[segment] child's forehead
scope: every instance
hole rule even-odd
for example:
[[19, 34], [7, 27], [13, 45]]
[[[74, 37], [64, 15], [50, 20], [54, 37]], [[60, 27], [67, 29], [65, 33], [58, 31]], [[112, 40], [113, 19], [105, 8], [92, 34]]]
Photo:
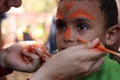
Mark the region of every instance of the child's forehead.
[[63, 1], [59, 3], [58, 10], [57, 12], [64, 14], [62, 15], [67, 14], [67, 16], [72, 15], [70, 14], [77, 12], [75, 11], [79, 12], [77, 11], [78, 9], [81, 14], [81, 10], [83, 13], [83, 11], [87, 13], [92, 13], [101, 14], [101, 10], [100, 9], [98, 0], [63, 0]]
[[[98, 0], [62, 0], [59, 2], [59, 7], [63, 8], [63, 7], [73, 7], [77, 5], [79, 5], [79, 6], [83, 4], [84, 6], [81, 7], [84, 7], [85, 5], [90, 5], [91, 3], [92, 5], [96, 5], [96, 2], [98, 6], [100, 4]], [[82, 3], [82, 4], [79, 3]], [[80, 4], [80, 5], [79, 5]], [[77, 7], [78, 7], [78, 6]]]

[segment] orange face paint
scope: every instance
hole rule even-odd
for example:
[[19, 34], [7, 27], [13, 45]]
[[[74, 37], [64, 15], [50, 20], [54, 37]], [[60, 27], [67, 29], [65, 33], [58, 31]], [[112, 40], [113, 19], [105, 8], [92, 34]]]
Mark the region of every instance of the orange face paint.
[[66, 11], [66, 12], [70, 11], [71, 8], [75, 5], [76, 1], [68, 1], [70, 2], [67, 1], [65, 2], [64, 3], [64, 7]]
[[[22, 50], [24, 51], [35, 54], [38, 56], [39, 56], [40, 60], [41, 58], [41, 63], [47, 62], [46, 61], [47, 56], [48, 58], [52, 56], [53, 55], [48, 54], [47, 52], [47, 48], [43, 45], [31, 44], [33, 45], [29, 45], [27, 46]], [[23, 57], [23, 59], [28, 65], [31, 61], [32, 63], [32, 59], [28, 57]], [[41, 54], [38, 54], [35, 49], [36, 48], [38, 48], [41, 52]]]
[[69, 18], [71, 19], [75, 18], [82, 17], [88, 18], [92, 20], [95, 20], [95, 18], [89, 13], [82, 9], [78, 9], [75, 11], [71, 14], [70, 14]]
[[61, 11], [58, 11], [56, 16], [58, 20], [59, 19], [64, 19], [64, 17]]
[[[120, 53], [113, 51], [104, 47], [99, 44], [95, 46], [97, 47], [96, 48], [100, 49], [100, 50], [108, 52], [110, 54], [116, 55], [116, 56], [120, 57]], [[83, 40], [82, 40], [78, 38], [77, 40], [78, 42], [87, 43], [87, 41]]]
[[69, 39], [70, 37], [71, 32], [71, 28], [69, 27], [68, 26], [64, 35], [64, 39]]

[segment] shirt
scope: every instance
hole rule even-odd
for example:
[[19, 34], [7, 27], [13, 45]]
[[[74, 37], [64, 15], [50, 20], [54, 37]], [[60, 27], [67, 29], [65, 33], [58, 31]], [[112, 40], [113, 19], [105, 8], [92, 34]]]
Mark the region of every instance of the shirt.
[[75, 80], [120, 80], [120, 64], [118, 62], [113, 60], [109, 58], [109, 55], [105, 56], [105, 61], [101, 67], [102, 68], [98, 71], [86, 77], [82, 78], [78, 78]]

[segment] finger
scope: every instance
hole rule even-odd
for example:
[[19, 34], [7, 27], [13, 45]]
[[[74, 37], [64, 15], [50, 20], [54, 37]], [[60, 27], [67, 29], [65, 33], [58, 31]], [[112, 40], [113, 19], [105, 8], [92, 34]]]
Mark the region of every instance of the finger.
[[43, 55], [43, 51], [41, 49], [37, 48], [35, 48], [35, 51], [37, 55], [42, 56]]
[[88, 73], [85, 74], [86, 76], [92, 73], [96, 72], [100, 70], [102, 63], [103, 65], [104, 59], [103, 57], [94, 62], [90, 69]]
[[22, 52], [23, 58], [24, 61], [26, 61], [24, 62], [28, 64], [32, 62], [32, 54], [34, 53], [31, 53], [24, 51]]
[[91, 60], [96, 60], [105, 56], [107, 54], [103, 52], [94, 52], [90, 55], [88, 55], [90, 61]]
[[37, 71], [35, 70], [39, 69], [41, 60], [40, 60], [38, 56], [34, 54], [30, 55], [33, 57], [31, 57], [32, 59], [32, 63], [31, 61], [33, 71]]
[[41, 50], [43, 49], [35, 48], [35, 54], [39, 56], [39, 58], [43, 60], [44, 62], [45, 60], [45, 56], [43, 51]]
[[26, 69], [30, 72], [36, 71], [40, 66], [39, 65], [41, 61], [39, 58], [40, 57], [35, 54], [32, 54], [28, 52], [24, 52], [22, 53], [28, 57], [30, 57], [31, 60], [27, 65], [28, 68]]
[[[39, 59], [40, 61], [40, 57], [38, 55], [31, 53], [23, 51], [23, 53], [22, 54], [27, 57], [31, 58], [32, 60], [35, 59]], [[43, 56], [42, 55], [42, 57], [43, 57]]]
[[99, 43], [99, 38], [97, 38], [91, 41], [86, 43], [86, 47], [89, 48], [95, 48]]
[[27, 52], [25, 50], [21, 53], [26, 57], [27, 57], [31, 58], [33, 53]]
[[33, 54], [37, 56], [39, 59], [41, 64], [46, 61], [46, 59], [42, 52], [39, 48], [35, 48], [34, 51], [35, 49], [35, 53], [31, 53], [24, 51], [24, 55], [27, 57], [30, 57], [33, 61], [34, 57]]
[[[80, 45], [73, 47], [73, 49], [76, 48], [76, 49], [80, 48], [78, 49], [89, 49], [94, 48], [98, 45], [99, 41], [99, 38], [96, 38], [96, 39], [88, 42], [81, 45]], [[78, 48], [77, 48], [77, 47], [78, 47]]]

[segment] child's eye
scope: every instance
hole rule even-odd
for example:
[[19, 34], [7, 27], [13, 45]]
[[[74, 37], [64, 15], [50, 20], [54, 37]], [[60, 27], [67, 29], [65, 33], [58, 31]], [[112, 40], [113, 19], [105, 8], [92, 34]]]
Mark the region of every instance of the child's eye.
[[77, 25], [78, 30], [87, 30], [88, 29], [88, 25], [81, 23]]
[[61, 22], [57, 23], [56, 22], [56, 26], [58, 30], [65, 30], [66, 28], [66, 24]]

